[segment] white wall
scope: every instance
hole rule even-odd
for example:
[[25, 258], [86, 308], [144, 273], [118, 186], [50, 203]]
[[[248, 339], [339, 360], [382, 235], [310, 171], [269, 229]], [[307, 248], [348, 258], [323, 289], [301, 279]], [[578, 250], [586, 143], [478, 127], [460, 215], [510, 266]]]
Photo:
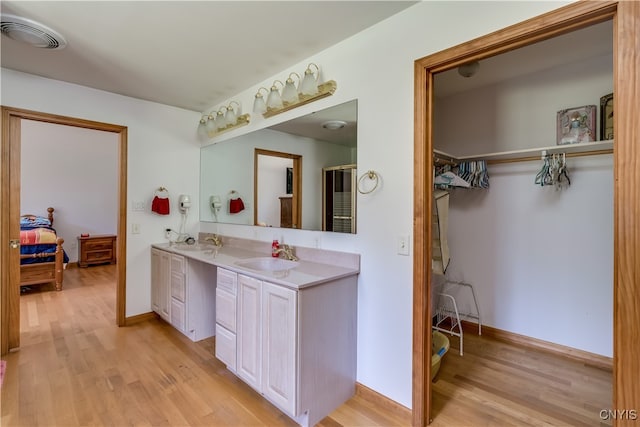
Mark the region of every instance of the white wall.
[[[266, 120], [254, 114], [249, 125], [219, 137], [226, 139], [353, 99], [358, 99], [358, 162], [360, 171], [377, 170], [382, 181], [374, 193], [358, 196], [358, 234], [310, 232], [297, 230], [281, 230], [286, 243], [360, 253], [362, 257], [358, 287], [358, 381], [407, 407], [411, 407], [412, 360], [412, 258], [396, 254], [396, 236], [412, 234], [413, 150], [413, 64], [417, 59], [553, 9], [568, 2], [466, 2], [431, 1], [419, 3], [403, 12], [269, 78], [232, 98], [249, 107], [258, 88], [295, 70], [301, 72], [311, 59], [323, 69], [323, 77], [338, 81], [338, 90], [332, 96]], [[200, 114], [2, 69], [2, 104], [22, 108], [125, 125], [129, 127], [127, 267], [127, 316], [150, 312], [149, 244], [162, 241], [165, 225], [177, 226], [178, 217], [160, 218], [145, 212], [131, 212], [131, 201], [150, 201], [153, 190], [162, 185], [168, 188], [174, 198], [181, 193], [198, 194], [199, 143], [195, 134]], [[201, 223], [201, 231], [271, 241], [271, 231], [260, 227]], [[189, 228], [194, 231], [198, 201], [195, 196]], [[131, 223], [141, 223], [141, 235], [130, 235]]]
[[280, 223], [280, 201], [279, 197], [286, 196], [286, 167], [293, 167], [293, 159], [258, 155], [258, 162], [259, 178], [257, 191], [259, 195], [258, 206], [258, 222], [264, 223], [268, 226], [279, 227]]
[[[127, 238], [127, 275], [126, 316], [150, 312], [150, 244], [164, 241], [164, 227], [179, 228], [180, 220], [176, 204], [178, 195], [184, 193], [192, 195], [193, 208], [188, 218], [188, 231], [195, 234], [198, 228], [199, 144], [196, 140], [196, 128], [201, 114], [194, 112], [135, 99], [58, 81], [38, 77], [2, 68], [1, 83], [2, 105], [126, 126], [128, 130], [127, 179], [127, 235], [122, 237]], [[153, 193], [160, 186], [165, 186], [170, 192], [173, 212], [167, 217], [155, 215], [150, 210]], [[145, 202], [145, 210], [141, 212], [132, 212], [133, 201]], [[140, 234], [130, 234], [133, 223], [140, 225]]]
[[[362, 255], [358, 289], [358, 381], [406, 406], [411, 407], [412, 356], [412, 258], [398, 255], [396, 251], [396, 240], [399, 235], [412, 235], [413, 201], [413, 64], [417, 59], [558, 7], [562, 3], [546, 2], [441, 2], [420, 3], [395, 16], [271, 77], [266, 82], [304, 69], [310, 60], [321, 66], [323, 78], [336, 80], [338, 89], [334, 95], [268, 119], [253, 115], [250, 125], [218, 139], [225, 139], [352, 99], [358, 99], [358, 175], [370, 169], [377, 171], [382, 179], [379, 187], [371, 194], [358, 196], [358, 222], [356, 235], [288, 230], [281, 230], [286, 243], [355, 252]], [[202, 223], [201, 230], [269, 241], [272, 232], [256, 227]], [[254, 95], [261, 83], [233, 97], [246, 105], [252, 105]]]
[[117, 234], [118, 137], [112, 133], [28, 120], [22, 120], [21, 128], [21, 214], [47, 215], [46, 207], [54, 207], [54, 226], [58, 235], [64, 239], [64, 249], [72, 263], [78, 260], [77, 238], [81, 233], [98, 234]]

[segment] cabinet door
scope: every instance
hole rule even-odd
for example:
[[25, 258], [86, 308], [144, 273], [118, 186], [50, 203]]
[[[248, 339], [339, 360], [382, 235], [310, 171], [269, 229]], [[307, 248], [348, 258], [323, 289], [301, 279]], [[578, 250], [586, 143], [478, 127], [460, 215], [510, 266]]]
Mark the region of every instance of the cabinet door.
[[261, 391], [261, 290], [262, 281], [242, 275], [238, 275], [238, 302], [237, 331], [236, 335], [237, 343], [237, 362], [236, 366], [238, 375], [246, 382], [257, 390]]
[[287, 413], [295, 415], [296, 399], [296, 365], [297, 321], [297, 294], [294, 290], [284, 287], [263, 282], [262, 289], [262, 392], [273, 402]]
[[153, 249], [151, 251], [151, 268], [152, 266], [151, 277], [152, 309], [164, 319], [170, 322], [170, 274], [170, 264], [171, 254], [161, 250]]
[[236, 320], [236, 296], [226, 291], [222, 288], [218, 288], [216, 291], [216, 322], [231, 332], [235, 333], [237, 321]]
[[236, 368], [236, 335], [218, 324], [216, 326], [215, 356], [224, 363], [225, 363], [230, 370], [235, 372]]

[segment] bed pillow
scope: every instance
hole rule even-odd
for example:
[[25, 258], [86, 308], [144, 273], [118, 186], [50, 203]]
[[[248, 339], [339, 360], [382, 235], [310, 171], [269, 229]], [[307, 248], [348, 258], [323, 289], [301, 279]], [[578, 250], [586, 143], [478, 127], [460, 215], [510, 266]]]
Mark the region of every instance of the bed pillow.
[[20, 228], [24, 228], [51, 227], [51, 223], [48, 218], [34, 215], [23, 215], [20, 219]]

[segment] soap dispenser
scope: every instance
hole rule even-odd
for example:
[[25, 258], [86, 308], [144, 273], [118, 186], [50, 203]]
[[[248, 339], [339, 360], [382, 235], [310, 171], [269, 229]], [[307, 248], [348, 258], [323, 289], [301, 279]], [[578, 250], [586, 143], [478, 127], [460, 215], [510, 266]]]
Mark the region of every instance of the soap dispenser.
[[274, 239], [272, 243], [272, 257], [277, 258], [279, 255], [277, 251], [278, 251], [279, 247], [279, 243], [277, 239]]

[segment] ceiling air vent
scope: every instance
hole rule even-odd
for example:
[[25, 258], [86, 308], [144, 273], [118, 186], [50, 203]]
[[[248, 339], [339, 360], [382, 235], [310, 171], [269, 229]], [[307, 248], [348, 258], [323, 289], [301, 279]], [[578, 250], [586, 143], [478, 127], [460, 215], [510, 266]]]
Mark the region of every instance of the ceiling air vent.
[[67, 43], [65, 39], [58, 33], [50, 28], [32, 20], [12, 15], [2, 15], [0, 25], [0, 29], [3, 34], [14, 40], [24, 42], [36, 47], [48, 49], [61, 49], [65, 47]]

